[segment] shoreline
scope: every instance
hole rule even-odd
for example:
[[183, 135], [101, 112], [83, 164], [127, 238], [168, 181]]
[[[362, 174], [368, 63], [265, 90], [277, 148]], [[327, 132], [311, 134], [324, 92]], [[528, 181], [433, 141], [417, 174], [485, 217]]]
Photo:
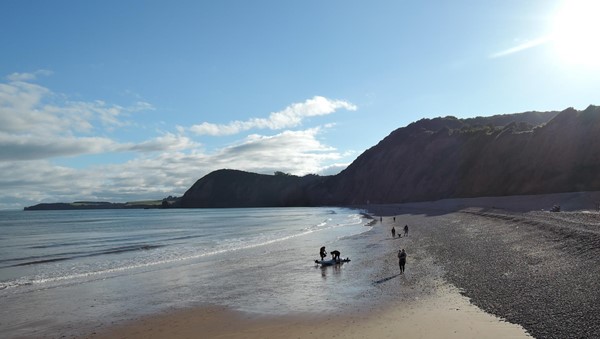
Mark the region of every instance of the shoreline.
[[[507, 338], [531, 338], [522, 327], [485, 312], [470, 302], [459, 290], [443, 278], [443, 271], [426, 251], [418, 248], [420, 240], [419, 236], [392, 239], [388, 233], [393, 225], [400, 230], [400, 223], [394, 223], [392, 218], [384, 218], [382, 223], [378, 217], [373, 219], [374, 235], [384, 248], [376, 254], [375, 262], [382, 263], [373, 281], [373, 304], [350, 310], [341, 310], [335, 313], [307, 314], [290, 314], [278, 316], [245, 313], [219, 306], [201, 306], [154, 315], [99, 329], [89, 336], [95, 338], [191, 338], [200, 335], [210, 338], [272, 338], [287, 337], [302, 338], [331, 337], [360, 338], [371, 337], [376, 338], [406, 336], [410, 338]], [[398, 246], [408, 248], [409, 258], [405, 275], [399, 275], [396, 255]], [[368, 208], [369, 213], [378, 211]]]

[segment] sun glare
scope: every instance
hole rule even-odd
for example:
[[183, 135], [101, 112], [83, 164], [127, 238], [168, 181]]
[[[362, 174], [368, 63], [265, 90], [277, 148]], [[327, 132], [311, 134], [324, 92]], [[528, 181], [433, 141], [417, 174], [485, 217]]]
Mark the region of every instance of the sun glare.
[[553, 26], [554, 33], [553, 40], [558, 53], [565, 62], [587, 66], [600, 67], [600, 0], [566, 0], [556, 13]]

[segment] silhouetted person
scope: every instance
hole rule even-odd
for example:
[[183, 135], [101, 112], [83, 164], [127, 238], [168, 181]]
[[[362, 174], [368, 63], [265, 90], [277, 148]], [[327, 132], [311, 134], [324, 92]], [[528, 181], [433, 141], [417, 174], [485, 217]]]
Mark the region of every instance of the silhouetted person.
[[404, 228], [404, 235], [407, 236], [408, 236], [408, 228], [409, 230], [408, 225], [405, 225]]
[[396, 230], [395, 232], [395, 227], [392, 227], [391, 231], [393, 239], [394, 237], [395, 239]]
[[320, 248], [320, 255], [322, 261], [327, 255], [327, 252], [325, 250], [325, 246], [324, 246]]
[[331, 255], [333, 260], [338, 261], [340, 260], [340, 252], [337, 250], [335, 250], [330, 252]]
[[404, 249], [403, 249], [398, 252], [399, 263], [400, 273], [404, 273], [406, 261], [407, 255]]

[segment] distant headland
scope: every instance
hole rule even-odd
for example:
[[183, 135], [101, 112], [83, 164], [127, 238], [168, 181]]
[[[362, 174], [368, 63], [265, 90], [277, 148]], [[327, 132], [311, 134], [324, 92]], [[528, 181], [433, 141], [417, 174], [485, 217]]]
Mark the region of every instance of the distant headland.
[[170, 196], [160, 200], [150, 200], [119, 203], [108, 202], [88, 201], [80, 201], [69, 203], [42, 203], [24, 208], [25, 211], [54, 210], [76, 210], [99, 209], [147, 209], [166, 208], [170, 208], [179, 198]]

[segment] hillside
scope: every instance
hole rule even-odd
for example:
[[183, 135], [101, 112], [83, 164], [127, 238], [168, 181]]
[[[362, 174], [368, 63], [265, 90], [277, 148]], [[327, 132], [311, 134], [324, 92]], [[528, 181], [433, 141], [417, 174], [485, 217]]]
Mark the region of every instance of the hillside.
[[392, 203], [436, 200], [440, 199], [570, 192], [600, 190], [600, 144], [595, 141], [600, 132], [600, 107], [590, 106], [581, 112], [571, 108], [558, 112], [532, 112], [465, 119], [450, 117], [421, 120], [394, 131], [375, 146], [364, 152], [347, 168], [337, 175], [326, 177], [311, 176], [307, 177], [262, 175], [238, 171], [224, 170], [213, 172], [197, 181], [181, 198], [181, 207], [235, 207], [343, 205], [373, 203]]
[[310, 185], [321, 181], [322, 177], [312, 175], [301, 177], [280, 173], [273, 175], [265, 175], [235, 170], [219, 170], [210, 173], [195, 183], [182, 197], [177, 206], [182, 207], [204, 207], [208, 208], [231, 207], [267, 207], [308, 206], [312, 203], [307, 200], [307, 195], [305, 191]]

